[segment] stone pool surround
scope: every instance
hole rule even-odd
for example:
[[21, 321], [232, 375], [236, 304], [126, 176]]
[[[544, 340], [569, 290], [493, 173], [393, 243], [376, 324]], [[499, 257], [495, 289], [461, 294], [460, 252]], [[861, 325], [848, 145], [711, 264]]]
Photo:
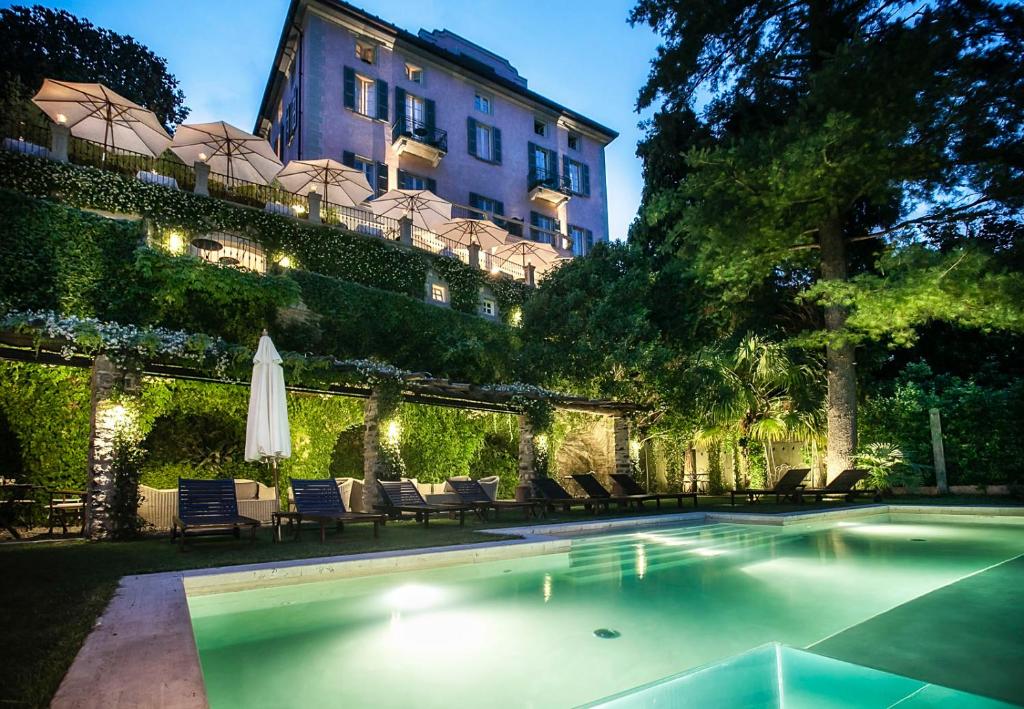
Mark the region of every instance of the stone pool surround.
[[149, 707], [165, 709], [200, 709], [208, 705], [187, 602], [187, 596], [238, 591], [246, 588], [285, 585], [564, 552], [569, 551], [573, 537], [672, 524], [737, 523], [783, 526], [809, 522], [845, 519], [888, 513], [931, 515], [966, 515], [1024, 518], [1023, 507], [912, 506], [879, 504], [838, 510], [768, 514], [741, 512], [694, 512], [485, 530], [481, 534], [516, 534], [521, 539], [265, 563], [123, 577], [117, 592], [82, 646], [50, 705], [58, 709], [114, 709], [132, 707]]

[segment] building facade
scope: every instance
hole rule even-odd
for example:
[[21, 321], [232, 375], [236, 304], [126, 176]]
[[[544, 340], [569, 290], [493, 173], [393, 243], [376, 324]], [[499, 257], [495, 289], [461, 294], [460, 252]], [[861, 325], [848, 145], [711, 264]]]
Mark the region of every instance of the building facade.
[[533, 92], [509, 61], [446, 30], [411, 33], [338, 0], [293, 0], [257, 119], [256, 132], [268, 138], [282, 160], [330, 158], [364, 171], [377, 195], [394, 188], [429, 189], [456, 206], [452, 216], [481, 216], [493, 219], [517, 236], [549, 243], [567, 254], [583, 255], [593, 243], [609, 239], [604, 148], [618, 133]]

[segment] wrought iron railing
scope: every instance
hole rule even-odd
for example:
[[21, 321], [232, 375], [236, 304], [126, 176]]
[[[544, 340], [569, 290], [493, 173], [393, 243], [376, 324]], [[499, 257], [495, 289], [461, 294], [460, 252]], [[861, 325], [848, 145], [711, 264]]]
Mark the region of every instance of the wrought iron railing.
[[298, 217], [303, 217], [308, 214], [308, 200], [306, 196], [293, 193], [285, 190], [275, 183], [269, 185], [257, 183], [219, 173], [211, 172], [208, 179], [208, 188], [209, 196], [274, 213], [287, 214]]
[[570, 182], [567, 175], [559, 175], [557, 169], [553, 170], [548, 170], [540, 168], [531, 168], [528, 174], [528, 190], [533, 190], [534, 188], [541, 187], [566, 194], [570, 193]]
[[444, 153], [448, 151], [448, 139], [446, 131], [419, 121], [407, 117], [395, 122], [392, 127], [392, 143], [398, 141], [402, 136], [434, 148]]
[[400, 225], [398, 220], [389, 217], [377, 216], [370, 210], [324, 202], [322, 206], [321, 217], [323, 223], [343, 228], [355, 232], [388, 240], [398, 240], [400, 236]]
[[267, 255], [263, 247], [253, 240], [228, 232], [217, 231], [193, 235], [186, 247], [186, 253], [213, 264], [266, 274], [268, 266]]

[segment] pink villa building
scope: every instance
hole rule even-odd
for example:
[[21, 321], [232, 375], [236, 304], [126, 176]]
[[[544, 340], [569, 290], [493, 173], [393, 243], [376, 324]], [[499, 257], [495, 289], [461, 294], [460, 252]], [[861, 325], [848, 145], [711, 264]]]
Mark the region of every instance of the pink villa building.
[[549, 243], [566, 252], [582, 256], [593, 243], [609, 239], [604, 148], [618, 133], [532, 91], [509, 61], [447, 30], [408, 32], [339, 0], [292, 0], [254, 130], [269, 139], [282, 160], [331, 158], [364, 171], [378, 195], [393, 188], [428, 189], [456, 205], [452, 215], [490, 217], [516, 235]]

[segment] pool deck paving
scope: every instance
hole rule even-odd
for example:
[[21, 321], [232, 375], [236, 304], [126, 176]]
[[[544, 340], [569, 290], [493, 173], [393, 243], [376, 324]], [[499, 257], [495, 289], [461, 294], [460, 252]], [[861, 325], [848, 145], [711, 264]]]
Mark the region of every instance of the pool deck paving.
[[[201, 709], [208, 706], [186, 595], [237, 591], [247, 588], [312, 582], [419, 568], [491, 561], [518, 556], [566, 552], [573, 537], [634, 529], [656, 525], [716, 522], [783, 525], [857, 517], [888, 512], [942, 514], [1022, 515], [1023, 508], [908, 506], [888, 506], [883, 504], [821, 512], [766, 514], [738, 512], [693, 512], [643, 517], [484, 530], [493, 534], [518, 534], [523, 538], [465, 545], [393, 551], [125, 577], [65, 676], [51, 704], [55, 709], [118, 709], [143, 706], [164, 709]], [[892, 626], [910, 627], [910, 620], [885, 623], [861, 636], [859, 625], [811, 648], [814, 652], [948, 686], [954, 686], [943, 673], [949, 670], [937, 648], [914, 650], [914, 632], [900, 633], [895, 638], [905, 638], [903, 655], [892, 635]], [[933, 608], [925, 605], [927, 621], [916, 618], [912, 622], [951, 622], [951, 631], [975, 637], [980, 623], [990, 622], [1002, 632], [1020, 604], [1012, 596], [1024, 577], [1024, 559], [1008, 568], [1013, 578], [1002, 583], [1003, 593], [989, 593], [988, 606], [970, 595], [986, 594], [969, 585]], [[996, 676], [998, 667], [1013, 675], [1012, 667], [1024, 666], [1024, 648], [994, 646], [984, 660], [972, 657], [974, 664], [989, 663], [985, 676]], [[985, 693], [964, 685], [961, 689], [1000, 698], [1008, 692], [1019, 701], [1024, 697], [1014, 682], [999, 681]], [[872, 627], [885, 616], [971, 581], [977, 575], [934, 592], [864, 623]], [[889, 657], [889, 666], [879, 667], [868, 660]], [[922, 668], [916, 673], [904, 671], [915, 662]], [[959, 653], [968, 656], [979, 651], [973, 646]], [[975, 614], [971, 603], [989, 609]], [[887, 646], [889, 655], [879, 653], [879, 645]], [[1021, 624], [1019, 611], [1014, 621]]]
[[[1021, 605], [1024, 586], [1024, 557], [1016, 557], [903, 604], [814, 645], [809, 649], [817, 654], [1024, 706], [1024, 610]], [[946, 631], [939, 637], [932, 632], [937, 623]], [[966, 642], [950, 643], [948, 638], [964, 638]]]

